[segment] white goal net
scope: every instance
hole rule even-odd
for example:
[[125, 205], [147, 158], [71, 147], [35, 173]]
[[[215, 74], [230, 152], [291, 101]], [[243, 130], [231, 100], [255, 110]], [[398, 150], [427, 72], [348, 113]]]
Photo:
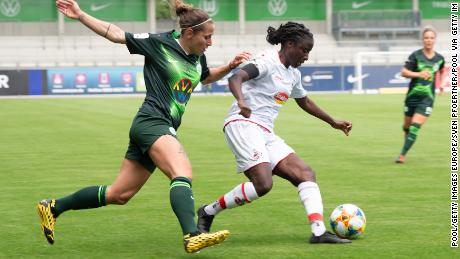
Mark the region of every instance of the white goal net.
[[[407, 51], [387, 51], [385, 52], [360, 52], [355, 55], [354, 62], [354, 68], [355, 80], [353, 89], [353, 93], [402, 93], [406, 91], [410, 79], [401, 76], [400, 72], [411, 52]], [[443, 79], [437, 76], [436, 80], [436, 85], [439, 87], [450, 87], [448, 72]], [[450, 71], [450, 57], [448, 52], [439, 52], [444, 56], [446, 63], [444, 68], [446, 72]]]

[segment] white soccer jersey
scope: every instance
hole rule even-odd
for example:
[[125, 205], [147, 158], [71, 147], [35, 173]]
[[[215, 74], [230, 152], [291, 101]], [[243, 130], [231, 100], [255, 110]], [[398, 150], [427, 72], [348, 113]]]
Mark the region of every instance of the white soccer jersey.
[[278, 115], [280, 109], [289, 98], [303, 98], [308, 93], [304, 89], [301, 83], [301, 75], [298, 69], [291, 67], [287, 68], [281, 63], [277, 50], [266, 50], [257, 57], [249, 62], [254, 64], [259, 69], [259, 75], [254, 79], [247, 81], [242, 84], [242, 91], [246, 104], [252, 111], [250, 118], [246, 118], [239, 114], [240, 110], [236, 101], [232, 105], [228, 114], [224, 121], [224, 125], [236, 120], [246, 120], [251, 121], [263, 127], [267, 130], [272, 132], [274, 127], [274, 121]]

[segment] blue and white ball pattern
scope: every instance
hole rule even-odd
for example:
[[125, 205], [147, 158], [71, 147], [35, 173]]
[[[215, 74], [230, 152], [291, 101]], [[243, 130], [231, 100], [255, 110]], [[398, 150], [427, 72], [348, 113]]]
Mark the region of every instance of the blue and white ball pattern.
[[357, 206], [353, 204], [343, 204], [336, 207], [332, 213], [330, 217], [330, 223], [332, 228], [336, 234], [340, 237], [350, 239], [354, 239], [360, 236], [364, 233], [366, 226], [366, 218], [364, 212]]

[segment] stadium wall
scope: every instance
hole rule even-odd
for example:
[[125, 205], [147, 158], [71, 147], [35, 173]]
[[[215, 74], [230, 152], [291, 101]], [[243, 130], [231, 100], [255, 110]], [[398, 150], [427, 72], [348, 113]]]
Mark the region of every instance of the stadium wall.
[[[361, 5], [356, 5], [356, 1], [350, 0], [331, 0], [327, 6], [328, 1], [306, 0], [244, 0], [244, 30], [241, 31], [239, 1], [233, 0], [187, 0], [191, 3], [207, 12], [217, 24], [217, 33], [223, 34], [256, 33], [263, 33], [269, 24], [273, 26], [286, 21], [300, 21], [306, 24], [314, 33], [327, 33], [328, 18], [327, 12], [338, 13], [344, 11], [374, 11], [413, 10], [413, 1], [388, 0], [384, 1], [363, 1]], [[164, 1], [156, 0], [132, 0], [128, 1], [120, 0], [78, 0], [80, 7], [88, 13], [100, 19], [115, 23], [127, 31], [136, 32], [145, 32], [150, 31], [149, 24], [149, 19], [156, 19], [156, 33], [174, 28], [174, 20], [161, 20], [156, 17], [170, 17], [160, 7]], [[13, 35], [59, 35], [58, 23], [59, 17], [54, 0], [1, 0], [0, 11], [0, 30], [4, 36]], [[448, 31], [449, 1], [443, 0], [419, 0], [417, 6], [420, 11], [424, 25], [431, 24], [441, 31]], [[67, 18], [63, 18], [66, 35], [85, 35], [91, 32], [82, 26], [75, 27], [78, 23]], [[157, 3], [157, 16], [152, 15], [149, 11], [149, 5], [152, 1]]]
[[[0, 30], [3, 36], [51, 36], [59, 34], [57, 23], [53, 22], [21, 23], [11, 22], [0, 22]], [[246, 22], [245, 27], [244, 34], [263, 34], [269, 26], [276, 26], [289, 20], [278, 20], [276, 21], [256, 21]], [[216, 21], [216, 34], [240, 34], [239, 22], [224, 21]], [[114, 22], [120, 27], [129, 32], [149, 32], [150, 29], [147, 22]], [[65, 35], [95, 35], [90, 30], [80, 24], [74, 23], [65, 23]], [[292, 20], [306, 24], [313, 33], [327, 34], [327, 23], [323, 21], [307, 20]], [[440, 32], [448, 32], [449, 24], [448, 19], [429, 19], [421, 21], [423, 26], [433, 26]], [[157, 32], [167, 31], [175, 28], [174, 22], [169, 20], [157, 21]]]
[[0, 70], [0, 96], [11, 95], [40, 95], [47, 94], [46, 83], [47, 82], [46, 78], [47, 70]]
[[[146, 93], [142, 67], [77, 67], [75, 68], [60, 68], [44, 70], [0, 70], [0, 96], [35, 95], [73, 95], [122, 94], [135, 94]], [[363, 88], [366, 92], [379, 93], [399, 92], [391, 90], [407, 87], [409, 80], [400, 76], [401, 65], [372, 65], [366, 66], [360, 78], [355, 77], [355, 67], [350, 65], [341, 66], [308, 66], [299, 68], [302, 78], [302, 84], [307, 91], [351, 92], [355, 87], [359, 79], [363, 81]], [[209, 87], [197, 86], [195, 93], [223, 93], [228, 92], [228, 76], [214, 83]], [[446, 67], [447, 72], [451, 69]]]

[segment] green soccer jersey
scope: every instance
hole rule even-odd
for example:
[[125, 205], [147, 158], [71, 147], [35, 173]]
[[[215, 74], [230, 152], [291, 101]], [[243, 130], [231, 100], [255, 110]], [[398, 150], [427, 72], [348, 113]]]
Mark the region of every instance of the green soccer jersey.
[[182, 49], [177, 40], [179, 36], [177, 32], [173, 31], [157, 34], [143, 33], [139, 34], [125, 33], [126, 40], [126, 44], [131, 54], [139, 54], [145, 56], [145, 62], [143, 70], [145, 83], [147, 92], [145, 100], [139, 111], [161, 119], [176, 129], [180, 126], [182, 116], [185, 111], [186, 106], [191, 94], [198, 83], [206, 78], [209, 74], [205, 56], [189, 55]]
[[430, 72], [431, 76], [429, 79], [425, 80], [421, 78], [412, 78], [410, 82], [409, 87], [407, 94], [407, 99], [415, 99], [413, 100], [422, 99], [428, 97], [433, 100], [435, 95], [435, 74], [439, 71], [443, 69], [445, 61], [443, 56], [436, 52], [434, 56], [430, 59], [425, 56], [422, 49], [419, 49], [411, 54], [406, 62], [405, 67], [409, 70], [415, 72], [426, 71]]

